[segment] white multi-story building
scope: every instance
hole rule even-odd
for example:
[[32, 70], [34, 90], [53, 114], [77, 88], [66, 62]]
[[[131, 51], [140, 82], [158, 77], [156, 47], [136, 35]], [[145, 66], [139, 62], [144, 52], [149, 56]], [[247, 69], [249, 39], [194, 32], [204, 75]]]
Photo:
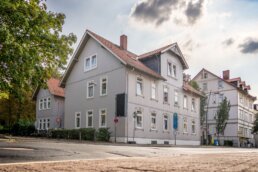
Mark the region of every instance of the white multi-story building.
[[209, 141], [210, 140], [216, 139], [217, 134], [215, 125], [216, 123], [215, 118], [218, 108], [220, 102], [226, 97], [230, 102], [231, 106], [229, 114], [229, 119], [227, 120], [227, 124], [224, 133], [220, 138], [221, 141], [229, 140], [232, 141], [234, 146], [244, 146], [248, 143], [253, 141], [253, 137], [252, 130], [254, 118], [255, 113], [253, 104], [256, 99], [257, 98], [249, 94], [251, 87], [242, 81], [240, 77], [236, 78], [230, 78], [230, 70], [223, 71], [223, 75], [224, 76], [220, 77], [205, 69], [203, 69], [192, 79], [197, 82], [203, 92], [206, 93], [208, 102], [208, 116], [207, 120]]

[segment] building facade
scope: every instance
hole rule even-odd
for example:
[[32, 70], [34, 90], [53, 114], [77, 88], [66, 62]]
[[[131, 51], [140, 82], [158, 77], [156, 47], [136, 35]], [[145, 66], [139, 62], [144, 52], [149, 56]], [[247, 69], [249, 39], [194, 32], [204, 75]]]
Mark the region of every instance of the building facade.
[[215, 119], [219, 104], [225, 97], [230, 101], [231, 106], [229, 114], [229, 118], [223, 135], [219, 137], [222, 143], [227, 140], [232, 141], [234, 146], [239, 146], [243, 147], [248, 145], [247, 144], [254, 141], [252, 131], [253, 124], [254, 118], [255, 113], [253, 104], [256, 98], [250, 95], [248, 91], [252, 88], [243, 81], [242, 81], [240, 77], [236, 78], [230, 78], [230, 70], [223, 71], [222, 78], [205, 69], [203, 69], [192, 79], [197, 82], [203, 92], [207, 95], [208, 107], [207, 117], [208, 131], [209, 141], [217, 139], [216, 126], [216, 121]]
[[[120, 142], [132, 142], [148, 144], [154, 143], [163, 144], [175, 144], [175, 133], [178, 145], [200, 145], [200, 123], [199, 106], [201, 93], [187, 84], [187, 77], [183, 78], [183, 72], [188, 66], [177, 44], [171, 44], [156, 50], [138, 56], [127, 50], [127, 36], [123, 35], [120, 38], [120, 45], [117, 45], [92, 32], [87, 30], [73, 56], [61, 81], [61, 86], [65, 88], [65, 119], [64, 127], [69, 129], [80, 128], [87, 128], [92, 127], [97, 129], [103, 127], [109, 128], [112, 134], [112, 141], [116, 136], [116, 140]], [[178, 128], [176, 132], [173, 128], [173, 115], [178, 115]], [[113, 122], [116, 118], [117, 123]]]
[[36, 102], [36, 123], [35, 125], [37, 130], [42, 131], [40, 130], [44, 131], [50, 129], [54, 129], [63, 128], [64, 126], [64, 99], [65, 101], [64, 94], [64, 89], [60, 87], [59, 86], [60, 81], [58, 79], [52, 78], [47, 81], [47, 87], [46, 89], [38, 87], [34, 93], [33, 98]]

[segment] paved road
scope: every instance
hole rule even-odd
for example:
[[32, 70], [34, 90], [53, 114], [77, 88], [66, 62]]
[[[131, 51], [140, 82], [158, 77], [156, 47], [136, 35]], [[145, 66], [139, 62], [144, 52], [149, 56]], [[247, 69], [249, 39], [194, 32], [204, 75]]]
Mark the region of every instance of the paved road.
[[120, 144], [102, 144], [98, 143], [96, 144], [87, 142], [65, 141], [51, 140], [47, 139], [29, 138], [16, 138], [14, 142], [0, 141], [0, 163], [14, 163], [21, 162], [44, 161], [74, 160], [91, 159], [106, 159], [110, 158], [133, 157], [160, 157], [188, 155], [199, 154], [211, 154], [234, 153], [258, 153], [258, 149], [227, 148], [209, 147], [164, 147], [143, 146]]

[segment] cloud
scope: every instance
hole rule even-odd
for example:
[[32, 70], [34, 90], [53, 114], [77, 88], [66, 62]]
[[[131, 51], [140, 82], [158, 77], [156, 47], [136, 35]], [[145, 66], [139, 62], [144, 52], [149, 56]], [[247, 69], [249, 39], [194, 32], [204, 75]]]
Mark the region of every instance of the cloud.
[[233, 44], [234, 43], [234, 39], [233, 38], [229, 38], [225, 40], [221, 43], [227, 46], [229, 46]]
[[170, 16], [172, 12], [173, 7], [177, 5], [178, 5], [179, 0], [147, 0], [149, 1], [144, 1], [137, 4], [132, 14], [132, 16], [138, 19], [148, 23], [149, 22], [153, 22], [157, 25], [159, 25], [166, 21], [170, 19]]
[[187, 17], [189, 24], [195, 24], [196, 22], [202, 15], [203, 6], [204, 0], [199, 0], [198, 2], [194, 3], [193, 4], [191, 0], [187, 5], [187, 7], [185, 11], [185, 14]]
[[257, 53], [258, 51], [258, 40], [254, 40], [250, 38], [249, 39], [244, 42], [244, 43], [239, 45], [239, 48], [241, 48], [241, 52], [245, 54], [252, 53]]

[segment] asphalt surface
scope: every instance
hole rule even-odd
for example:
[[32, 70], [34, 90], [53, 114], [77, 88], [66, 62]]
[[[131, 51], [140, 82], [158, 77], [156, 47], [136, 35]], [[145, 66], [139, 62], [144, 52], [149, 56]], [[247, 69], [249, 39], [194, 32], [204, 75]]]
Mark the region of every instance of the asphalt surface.
[[109, 159], [131, 157], [172, 157], [184, 155], [205, 154], [221, 154], [258, 153], [258, 149], [242, 148], [233, 148], [211, 147], [175, 147], [167, 146], [135, 145], [120, 144], [102, 143], [87, 142], [59, 140], [46, 139], [34, 138], [15, 138], [15, 141], [0, 140], [0, 164], [13, 163], [29, 162], [54, 161], [73, 160], [96, 159]]

